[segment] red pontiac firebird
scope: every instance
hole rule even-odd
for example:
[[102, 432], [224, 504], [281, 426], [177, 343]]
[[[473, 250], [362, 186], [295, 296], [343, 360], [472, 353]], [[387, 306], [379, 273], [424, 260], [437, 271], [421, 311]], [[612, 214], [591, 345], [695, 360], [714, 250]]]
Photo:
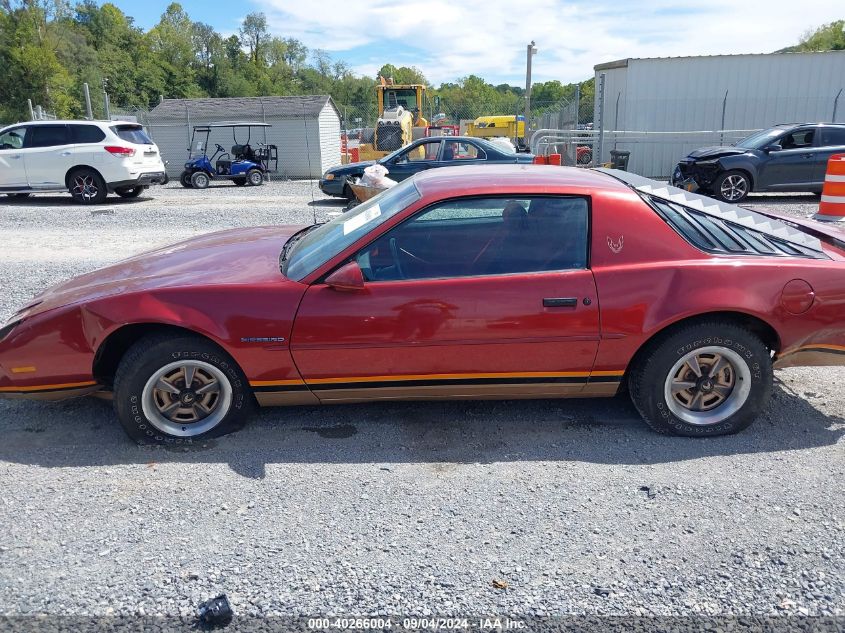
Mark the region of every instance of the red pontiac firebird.
[[646, 422], [658, 432], [690, 436], [712, 436], [737, 432], [749, 425], [768, 403], [774, 367], [845, 363], [845, 233], [826, 225], [745, 210], [623, 172], [517, 165], [443, 168], [415, 176], [326, 224], [238, 229], [207, 235], [141, 255], [51, 288], [15, 314], [0, 332], [0, 396], [54, 399], [98, 392], [111, 393], [120, 422], [140, 442], [177, 443], [229, 432], [241, 425], [254, 405], [292, 405], [396, 399], [491, 399], [611, 396], [626, 388]]

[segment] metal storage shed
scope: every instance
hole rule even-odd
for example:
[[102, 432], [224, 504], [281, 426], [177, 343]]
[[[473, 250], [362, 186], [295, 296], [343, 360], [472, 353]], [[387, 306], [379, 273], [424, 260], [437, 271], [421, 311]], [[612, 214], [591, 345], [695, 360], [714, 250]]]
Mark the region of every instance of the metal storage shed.
[[703, 133], [680, 135], [656, 135], [653, 140], [639, 135], [637, 141], [625, 143], [623, 135], [606, 135], [602, 160], [608, 160], [608, 150], [615, 146], [632, 152], [629, 170], [648, 176], [667, 176], [675, 162], [690, 150], [698, 146], [734, 142], [744, 134], [706, 134], [707, 131], [728, 130], [743, 131], [761, 129], [779, 123], [822, 122], [845, 121], [845, 51], [725, 55], [689, 57], [626, 59], [595, 65], [597, 118], [598, 117], [600, 76], [604, 74], [604, 102], [603, 125], [605, 131], [619, 130], [638, 133], [666, 132]]
[[[172, 178], [178, 176], [186, 160], [193, 126], [225, 120], [263, 121], [273, 127], [252, 130], [252, 143], [261, 142], [278, 145], [279, 168], [277, 178], [319, 178], [325, 170], [341, 163], [340, 144], [340, 114], [330, 96], [316, 96], [281, 96], [181, 99], [164, 99], [150, 111], [145, 122], [149, 133], [158, 146], [164, 159], [169, 161], [168, 173]], [[210, 154], [216, 142], [229, 150], [234, 142], [230, 131], [220, 131], [209, 138]]]

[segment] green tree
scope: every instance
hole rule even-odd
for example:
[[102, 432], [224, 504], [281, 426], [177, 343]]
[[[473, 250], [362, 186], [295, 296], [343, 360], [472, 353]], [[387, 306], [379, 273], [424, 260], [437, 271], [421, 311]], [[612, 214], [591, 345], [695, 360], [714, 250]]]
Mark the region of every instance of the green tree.
[[258, 65], [262, 58], [262, 50], [264, 42], [268, 39], [268, 28], [266, 14], [259, 12], [254, 12], [245, 16], [240, 29], [241, 41], [243, 45], [248, 47], [250, 52], [250, 56], [254, 64]]

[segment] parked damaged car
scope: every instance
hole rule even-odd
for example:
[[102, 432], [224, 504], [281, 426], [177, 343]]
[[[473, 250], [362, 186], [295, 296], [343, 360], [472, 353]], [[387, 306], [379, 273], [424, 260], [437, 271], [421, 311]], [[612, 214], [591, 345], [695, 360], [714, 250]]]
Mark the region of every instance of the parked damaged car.
[[821, 193], [827, 162], [831, 155], [845, 151], [845, 124], [820, 123], [779, 125], [753, 134], [731, 146], [720, 146], [700, 148], [692, 152], [678, 163], [671, 177], [671, 184], [689, 191], [699, 191], [726, 202], [736, 203], [745, 199], [750, 192], [804, 192]]

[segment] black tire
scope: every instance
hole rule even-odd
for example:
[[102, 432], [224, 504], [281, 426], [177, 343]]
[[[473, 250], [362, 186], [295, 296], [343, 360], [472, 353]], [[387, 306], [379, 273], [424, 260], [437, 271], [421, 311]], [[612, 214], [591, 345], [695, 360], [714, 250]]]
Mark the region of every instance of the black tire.
[[[647, 348], [628, 376], [629, 390], [633, 402], [648, 425], [658, 433], [694, 437], [716, 436], [736, 433], [748, 427], [765, 408], [771, 395], [773, 374], [770, 352], [755, 334], [739, 326], [719, 321], [707, 321], [670, 331]], [[720, 378], [733, 377], [732, 386], [725, 386], [707, 376], [718, 363], [717, 354], [731, 365], [717, 373]], [[709, 409], [696, 412], [694, 405], [718, 398], [724, 398]], [[694, 354], [701, 376], [697, 378], [691, 366], [683, 361]], [[678, 395], [667, 399], [667, 392], [673, 392], [673, 383], [677, 389], [686, 384], [697, 385], [687, 390], [678, 390]], [[687, 399], [694, 407], [690, 408], [680, 401]], [[712, 364], [707, 364], [708, 356], [712, 358]]]
[[350, 203], [357, 200], [356, 196], [352, 190], [350, 185], [347, 183], [344, 187], [343, 191], [343, 195], [346, 199]]
[[183, 171], [180, 176], [180, 182], [183, 187], [188, 188], [192, 188], [191, 181], [191, 173], [187, 171]]
[[577, 158], [577, 163], [581, 165], [589, 165], [592, 161], [592, 152], [588, 151], [581, 154], [581, 156]]
[[233, 181], [235, 185], [241, 187], [246, 185], [246, 178], [233, 178]]
[[116, 189], [115, 193], [122, 198], [129, 199], [137, 198], [147, 188], [143, 186], [138, 186], [133, 188], [126, 188]]
[[208, 187], [210, 183], [210, 178], [207, 173], [200, 171], [196, 171], [191, 176], [191, 184], [192, 188], [199, 189], [204, 189]]
[[246, 175], [246, 179], [250, 186], [261, 186], [264, 182], [264, 177], [262, 172], [258, 169], [250, 169]]
[[31, 196], [31, 194], [29, 193], [10, 193], [12, 194], [7, 194], [8, 197], [15, 199], [25, 199]]
[[106, 184], [101, 175], [96, 171], [90, 168], [79, 168], [69, 174], [67, 183], [69, 192], [77, 203], [82, 204], [99, 204], [105, 201], [108, 193]]
[[737, 204], [745, 200], [752, 189], [752, 184], [750, 178], [747, 173], [737, 170], [729, 170], [719, 175], [712, 184], [712, 194], [716, 199], [733, 204]]
[[[123, 428], [132, 439], [141, 444], [188, 444], [233, 432], [243, 426], [254, 407], [254, 398], [247, 380], [242, 371], [229, 355], [211, 342], [200, 337], [187, 335], [153, 335], [137, 341], [122, 358], [114, 379], [114, 406]], [[220, 417], [210, 428], [204, 430], [199, 426], [190, 426], [203, 424], [203, 419], [192, 422], [166, 420], [156, 406], [156, 399], [145, 391], [155, 375], [169, 366], [188, 362], [198, 364], [196, 375], [202, 377], [201, 369], [215, 378], [228, 384], [228, 400], [218, 394], [217, 406], [224, 407], [228, 401], [225, 411], [214, 409], [204, 419]], [[183, 379], [179, 399], [186, 393]], [[171, 426], [176, 428], [176, 432], [169, 431]], [[194, 394], [192, 403], [199, 398]], [[159, 411], [150, 416], [149, 411]], [[196, 378], [192, 385], [199, 384]]]

